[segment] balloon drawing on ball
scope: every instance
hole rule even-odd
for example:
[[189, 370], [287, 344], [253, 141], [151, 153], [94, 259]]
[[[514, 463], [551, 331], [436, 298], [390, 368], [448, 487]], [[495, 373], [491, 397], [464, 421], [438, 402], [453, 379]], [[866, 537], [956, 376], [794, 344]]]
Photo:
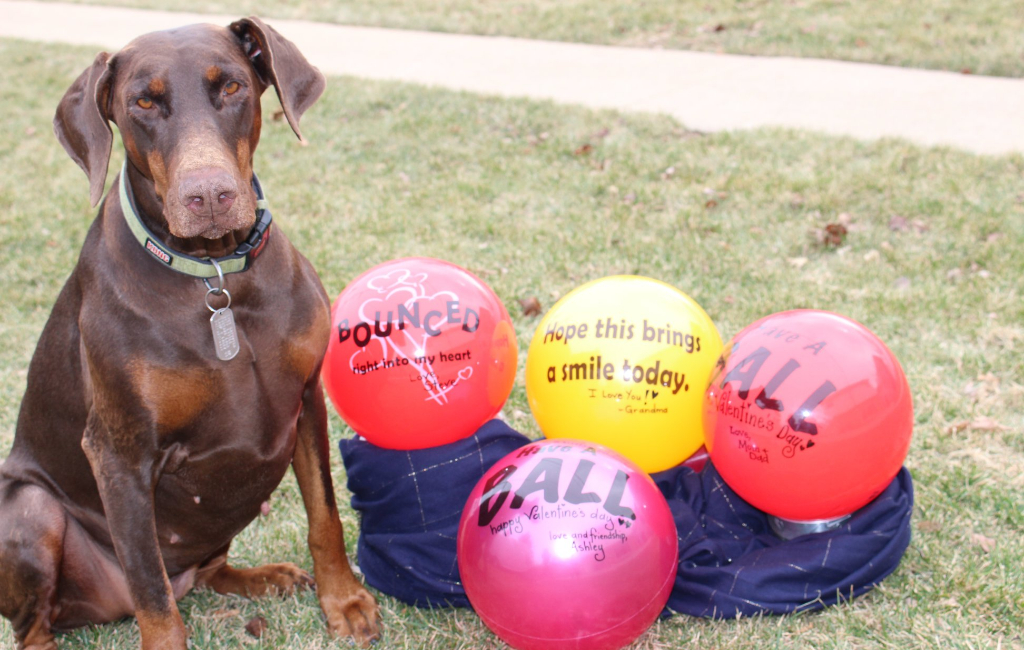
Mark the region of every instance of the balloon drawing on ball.
[[517, 345], [511, 321], [502, 303], [488, 286], [460, 266], [429, 258], [407, 258], [379, 264], [352, 281], [340, 294], [332, 309], [332, 332], [322, 372], [326, 391], [342, 418], [358, 433], [377, 446], [395, 449], [417, 449], [444, 444], [466, 437], [499, 411], [511, 391], [517, 364]]
[[751, 504], [769, 514], [773, 529], [784, 538], [829, 529], [878, 496], [896, 476], [908, 452], [913, 426], [912, 394], [899, 362], [881, 340], [861, 324], [843, 316], [821, 310], [794, 310], [770, 315], [745, 328], [727, 343], [705, 395], [704, 414], [706, 444], [713, 464], [729, 486]]

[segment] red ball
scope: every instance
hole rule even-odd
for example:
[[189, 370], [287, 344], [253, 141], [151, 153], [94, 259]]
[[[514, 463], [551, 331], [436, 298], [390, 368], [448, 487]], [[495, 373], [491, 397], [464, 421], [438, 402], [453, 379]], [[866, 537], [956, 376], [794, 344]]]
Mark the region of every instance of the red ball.
[[656, 619], [669, 599], [677, 572], [678, 542], [675, 524], [666, 501], [650, 477], [633, 462], [607, 448], [586, 441], [559, 439], [532, 442], [498, 461], [475, 486], [462, 513], [456, 545], [460, 576], [471, 605], [489, 628], [516, 650], [617, 650], [635, 641]]
[[897, 474], [908, 452], [913, 426], [911, 390], [897, 359], [879, 338], [859, 323], [833, 313], [814, 310], [795, 310], [769, 315], [744, 329], [726, 344], [705, 396], [704, 417], [705, 439], [712, 462], [727, 484], [749, 503], [767, 513], [783, 519], [802, 522], [831, 519], [848, 515], [878, 497]]
[[405, 258], [378, 265], [353, 280], [339, 295], [332, 309], [332, 334], [321, 374], [328, 396], [343, 419], [356, 432], [377, 446], [393, 449], [418, 449], [449, 443], [468, 436], [497, 414], [510, 394], [515, 378], [518, 352], [515, 333], [508, 313], [493, 291], [474, 275], [454, 264], [430, 258]]

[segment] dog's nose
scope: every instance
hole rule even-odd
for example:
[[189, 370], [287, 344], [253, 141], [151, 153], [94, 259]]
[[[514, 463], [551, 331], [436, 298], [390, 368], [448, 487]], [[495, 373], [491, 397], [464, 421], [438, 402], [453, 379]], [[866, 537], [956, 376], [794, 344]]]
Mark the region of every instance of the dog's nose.
[[214, 168], [204, 168], [190, 173], [183, 179], [179, 188], [179, 197], [182, 205], [197, 216], [213, 217], [226, 213], [232, 206], [238, 194], [238, 190], [234, 177], [229, 173], [223, 170]]

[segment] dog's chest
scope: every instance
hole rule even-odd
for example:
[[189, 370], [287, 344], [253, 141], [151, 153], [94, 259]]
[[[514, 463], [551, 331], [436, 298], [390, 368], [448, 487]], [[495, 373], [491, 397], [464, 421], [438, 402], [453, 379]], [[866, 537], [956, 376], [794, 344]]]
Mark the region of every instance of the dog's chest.
[[[281, 430], [294, 424], [304, 387], [316, 360], [315, 354], [305, 363], [294, 360], [309, 346], [239, 328], [240, 352], [233, 360], [225, 361], [216, 358], [211, 346], [197, 345], [189, 352], [189, 363], [171, 363], [166, 360], [143, 357], [134, 359], [129, 370], [135, 387], [163, 445], [181, 442], [216, 449], [243, 437], [249, 447], [268, 447], [277, 444]], [[209, 333], [200, 328], [193, 328], [192, 336], [197, 339]]]
[[269, 358], [253, 364], [240, 364], [241, 369], [193, 374], [182, 398], [195, 402], [188, 418], [183, 411], [168, 410], [169, 415], [161, 416], [161, 428], [177, 424], [160, 435], [163, 467], [155, 491], [158, 528], [163, 545], [180, 548], [188, 557], [180, 558], [187, 564], [193, 550], [211, 540], [225, 542], [236, 534], [259, 514], [261, 504], [268, 500], [287, 472], [293, 457], [297, 435], [297, 423], [302, 407], [303, 377], [291, 371], [279, 359]]
[[[282, 318], [281, 308], [274, 319], [242, 308], [235, 311], [241, 351], [229, 362], [217, 359], [210, 346], [194, 345], [193, 362], [173, 367], [150, 364], [140, 376], [139, 386], [156, 422], [164, 467], [157, 487], [158, 499], [169, 507], [228, 523], [251, 520], [287, 471], [295, 448], [297, 422], [303, 406], [303, 397], [325, 349], [329, 315], [319, 315], [320, 309], [295, 314], [293, 318]], [[204, 328], [193, 328], [192, 336], [208, 335]], [[304, 328], [289, 323], [306, 323]]]
[[295, 442], [295, 427], [300, 410], [305, 378], [287, 367], [273, 354], [266, 359], [250, 363], [241, 358], [237, 364], [218, 363], [182, 369], [151, 371], [153, 384], [160, 386], [149, 403], [157, 426], [160, 446], [166, 456], [163, 474], [169, 476], [197, 476], [213, 485], [243, 482], [247, 485], [259, 484], [266, 471], [279, 475], [290, 461]]

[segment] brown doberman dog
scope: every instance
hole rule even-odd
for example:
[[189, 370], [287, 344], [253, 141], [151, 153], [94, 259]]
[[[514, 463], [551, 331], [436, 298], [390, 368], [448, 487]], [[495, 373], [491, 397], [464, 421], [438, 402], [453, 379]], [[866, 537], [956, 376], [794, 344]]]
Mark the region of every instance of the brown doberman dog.
[[316, 589], [330, 632], [366, 646], [378, 638], [377, 604], [349, 569], [330, 473], [326, 407], [318, 376], [330, 330], [329, 300], [312, 266], [272, 224], [251, 164], [261, 131], [260, 94], [273, 84], [288, 121], [300, 140], [299, 118], [323, 93], [325, 79], [286, 38], [254, 17], [222, 27], [198, 25], [141, 36], [115, 55], [101, 53], [64, 94], [53, 127], [65, 150], [88, 174], [93, 205], [102, 197], [112, 143], [111, 120], [120, 129], [127, 160], [88, 233], [77, 265], [58, 297], [31, 362], [12, 451], [0, 469], [0, 613], [11, 620], [19, 648], [57, 648], [53, 631], [136, 616], [144, 650], [186, 649], [187, 632], [175, 602], [194, 586], [252, 596], [311, 586], [314, 578], [291, 563], [241, 570], [226, 563], [230, 541], [257, 516], [291, 464], [306, 508]]

